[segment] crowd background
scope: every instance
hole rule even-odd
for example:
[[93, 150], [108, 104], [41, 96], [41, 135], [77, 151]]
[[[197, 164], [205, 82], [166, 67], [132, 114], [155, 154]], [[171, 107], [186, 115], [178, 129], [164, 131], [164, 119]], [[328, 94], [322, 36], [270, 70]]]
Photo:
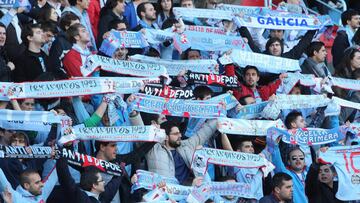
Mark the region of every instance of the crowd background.
[[[336, 146], [359, 146], [359, 140], [356, 134], [347, 134], [342, 140], [318, 146], [306, 146], [286, 143], [278, 139], [273, 141], [273, 150], [268, 149], [270, 144], [266, 137], [220, 133], [217, 119], [179, 117], [143, 112], [128, 108], [117, 122], [110, 122], [109, 111], [111, 97], [100, 95], [81, 96], [40, 99], [28, 98], [0, 101], [0, 108], [21, 111], [51, 111], [55, 116], [70, 116], [72, 126], [96, 127], [153, 125], [165, 130], [166, 136], [164, 142], [121, 142], [93, 140], [68, 142], [63, 147], [116, 164], [123, 170], [122, 177], [102, 172], [94, 167], [77, 167], [52, 153], [53, 159], [25, 158], [0, 158], [0, 178], [1, 202], [11, 203], [26, 202], [49, 203], [72, 202], [144, 202], [149, 199], [149, 191], [163, 197], [153, 202], [186, 202], [186, 199], [174, 200], [170, 194], [169, 184], [164, 178], [150, 190], [142, 188], [131, 192], [131, 187], [139, 181], [136, 171], [140, 169], [156, 173], [164, 177], [175, 178], [179, 185], [200, 187], [208, 181], [250, 183], [252, 198], [232, 196], [211, 196], [205, 202], [288, 202], [303, 203], [360, 202], [355, 191], [347, 191], [343, 176], [330, 162], [319, 162], [318, 155]], [[83, 76], [81, 69], [89, 56], [95, 54], [105, 56], [99, 49], [112, 30], [122, 31], [138, 31], [143, 34], [149, 29], [165, 30], [180, 34], [189, 26], [216, 26], [227, 35], [241, 37], [253, 52], [300, 61], [302, 74], [310, 74], [322, 79], [321, 85], [335, 77], [354, 80], [360, 79], [360, 1], [354, 0], [343, 1], [332, 0], [324, 1], [331, 7], [341, 11], [341, 24], [337, 22], [320, 30], [297, 30], [238, 28], [232, 21], [222, 20], [215, 23], [207, 19], [200, 19], [189, 17], [175, 18], [173, 7], [213, 9], [213, 15], [217, 15], [215, 8], [222, 4], [240, 5], [242, 1], [234, 0], [160, 0], [156, 1], [136, 0], [29, 0], [29, 4], [21, 2], [0, 9], [0, 82], [27, 82], [65, 80]], [[228, 117], [235, 115], [247, 106], [276, 100], [277, 91], [289, 75], [285, 72], [278, 74], [261, 72], [258, 67], [248, 65], [240, 68], [234, 63], [221, 66], [218, 59], [225, 55], [231, 55], [233, 50], [221, 51], [209, 51], [190, 48], [180, 54], [171, 39], [156, 45], [144, 48], [117, 47], [111, 58], [118, 60], [129, 60], [129, 56], [140, 54], [158, 59], [179, 60], [191, 60], [214, 59], [219, 63], [217, 67], [220, 75], [237, 78], [238, 82], [236, 87], [204, 85], [195, 84], [186, 77], [189, 72], [182, 71], [176, 76], [171, 76], [171, 82], [166, 84], [163, 77], [161, 87], [193, 91], [193, 100], [208, 100], [224, 93], [232, 94], [240, 104], [228, 111]], [[359, 122], [360, 116], [357, 109], [343, 107], [334, 114], [326, 114], [324, 107], [281, 110], [279, 117], [288, 130], [311, 128], [333, 129]], [[267, 176], [258, 168], [245, 168], [208, 164], [206, 177], [197, 176], [192, 169], [193, 153], [203, 147], [260, 155], [267, 158], [276, 168]], [[50, 146], [54, 149], [61, 136], [57, 125], [52, 125], [50, 131], [22, 130], [0, 128], [0, 142], [2, 146]], [[289, 95], [325, 95], [323, 99], [335, 96], [356, 103], [360, 102], [360, 93], [354, 90], [334, 87], [331, 93], [322, 90], [317, 91], [297, 83], [290, 91]], [[274, 2], [273, 9], [304, 14], [308, 7], [323, 15], [329, 14], [330, 9], [316, 1], [288, 0], [284, 2]], [[98, 70], [95, 75], [102, 77], [127, 77], [131, 76]], [[129, 107], [136, 98], [135, 94], [120, 95]], [[354, 194], [352, 200], [339, 200], [338, 192]], [[355, 168], [360, 168], [359, 162], [355, 162]], [[360, 178], [358, 169], [354, 177]], [[1, 111], [2, 118], [7, 115]]]

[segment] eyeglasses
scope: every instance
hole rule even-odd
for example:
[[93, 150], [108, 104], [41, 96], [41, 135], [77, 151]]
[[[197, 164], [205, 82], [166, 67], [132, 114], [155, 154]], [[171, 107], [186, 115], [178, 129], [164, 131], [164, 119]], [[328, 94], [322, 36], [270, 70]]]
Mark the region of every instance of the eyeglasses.
[[292, 157], [292, 159], [291, 157], [292, 161], [299, 160], [304, 160], [304, 157]]
[[97, 183], [104, 182], [106, 181], [104, 180], [98, 180]]

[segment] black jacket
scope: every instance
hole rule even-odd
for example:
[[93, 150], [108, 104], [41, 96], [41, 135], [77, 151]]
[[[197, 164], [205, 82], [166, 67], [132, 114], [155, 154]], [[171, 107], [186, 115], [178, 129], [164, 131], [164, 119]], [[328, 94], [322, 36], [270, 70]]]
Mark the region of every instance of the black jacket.
[[7, 66], [7, 64], [9, 61], [5, 51], [5, 48], [1, 47], [0, 50], [0, 82], [10, 82], [12, 81], [11, 74], [12, 76], [10, 67]]
[[63, 158], [59, 158], [61, 159], [57, 160], [56, 167], [58, 175], [58, 180], [60, 184], [65, 192], [65, 194], [71, 194], [71, 202], [86, 203], [90, 203], [109, 202], [109, 200], [112, 200], [118, 189], [120, 185], [122, 178], [121, 176], [114, 176], [110, 182], [105, 186], [105, 192], [101, 193], [98, 200], [95, 198], [90, 196], [77, 185], [71, 175], [68, 169], [68, 165], [66, 160]]
[[313, 163], [310, 168], [307, 175], [305, 182], [305, 192], [309, 200], [309, 203], [341, 203], [345, 201], [338, 200], [335, 196], [338, 190], [338, 182], [334, 180], [333, 187], [333, 188], [328, 187], [326, 184], [320, 182], [318, 178], [319, 165]]
[[333, 64], [335, 68], [337, 68], [339, 64], [340, 64], [344, 55], [344, 50], [350, 46], [348, 39], [348, 36], [345, 31], [339, 31], [338, 30], [337, 35], [334, 41], [331, 52], [333, 57]]
[[52, 44], [52, 45], [49, 52], [49, 57], [51, 62], [52, 70], [54, 74], [57, 79], [64, 79], [68, 78], [67, 74], [63, 68], [62, 62], [61, 62], [64, 56], [72, 47], [72, 43], [70, 43], [66, 37], [66, 36], [65, 32], [61, 31], [57, 36]]
[[5, 44], [4, 46], [10, 61], [16, 62], [14, 61], [24, 52], [26, 48], [24, 44], [20, 44], [17, 37], [15, 27], [10, 23], [6, 30], [6, 39]]
[[98, 37], [97, 41], [98, 43], [97, 45], [100, 49], [101, 45], [102, 41], [103, 41], [103, 37], [104, 33], [105, 33], [110, 30], [110, 23], [115, 20], [121, 20], [121, 18], [115, 14], [110, 10], [108, 12], [104, 11], [105, 14], [102, 16], [100, 18], [98, 26]]
[[[16, 82], [33, 81], [40, 75], [45, 72], [52, 72], [51, 70], [51, 66], [50, 61], [47, 55], [42, 51], [39, 53], [30, 52], [27, 48], [19, 57], [15, 62], [16, 69], [15, 70], [14, 78]], [[42, 59], [43, 63], [41, 61]]]

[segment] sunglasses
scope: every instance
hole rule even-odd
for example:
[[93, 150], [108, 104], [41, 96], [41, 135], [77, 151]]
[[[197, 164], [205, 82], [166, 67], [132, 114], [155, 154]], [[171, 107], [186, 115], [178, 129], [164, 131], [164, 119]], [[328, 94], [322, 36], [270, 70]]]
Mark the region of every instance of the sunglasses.
[[292, 161], [299, 160], [304, 160], [304, 157], [292, 157], [292, 159], [291, 157]]

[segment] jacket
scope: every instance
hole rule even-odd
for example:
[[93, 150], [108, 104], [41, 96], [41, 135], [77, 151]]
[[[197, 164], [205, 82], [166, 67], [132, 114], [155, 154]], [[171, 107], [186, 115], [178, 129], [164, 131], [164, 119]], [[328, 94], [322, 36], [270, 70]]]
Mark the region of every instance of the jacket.
[[46, 201], [54, 187], [57, 182], [57, 172], [54, 168], [45, 180], [44, 186], [42, 189], [42, 194], [37, 196], [35, 196], [30, 193], [21, 186], [20, 185], [14, 190], [11, 186], [6, 177], [2, 169], [0, 167], [0, 192], [2, 192], [7, 188], [12, 195], [13, 201], [13, 203], [42, 203], [46, 202]]
[[[331, 53], [333, 57], [333, 65], [335, 68], [339, 67], [338, 65], [340, 64], [344, 55], [344, 50], [350, 46], [348, 39], [348, 36], [345, 31], [341, 30], [342, 31], [338, 31], [331, 50]], [[343, 68], [342, 66], [341, 68]]]
[[131, 2], [126, 4], [124, 14], [123, 14], [126, 19], [127, 22], [129, 26], [129, 30], [131, 30], [135, 28], [137, 26], [138, 22], [137, 14], [133, 2]]
[[100, 19], [98, 23], [98, 35], [97, 39], [98, 47], [100, 48], [103, 40], [103, 36], [106, 32], [110, 30], [110, 23], [114, 20], [120, 20], [121, 18], [115, 14], [114, 13], [114, 12], [110, 10], [108, 11], [103, 11], [106, 12], [103, 16], [100, 16]]
[[108, 202], [112, 200], [118, 189], [120, 185], [122, 178], [121, 176], [114, 176], [111, 180], [105, 187], [105, 191], [98, 196], [100, 197], [96, 197], [96, 195], [90, 192], [82, 190], [75, 182], [70, 173], [68, 169], [68, 165], [66, 160], [63, 158], [59, 158], [61, 159], [57, 160], [56, 167], [57, 171], [59, 171], [58, 176], [58, 180], [59, 182], [66, 194], [72, 194], [70, 198], [71, 198], [71, 202], [86, 203], [91, 203]]
[[69, 78], [70, 77], [81, 77], [83, 76], [81, 72], [80, 68], [83, 64], [82, 63], [81, 54], [77, 51], [73, 49], [72, 49], [65, 55], [63, 60], [64, 68]]
[[[170, 177], [175, 177], [175, 163], [171, 151], [167, 149], [164, 143], [157, 143], [146, 155], [147, 162], [149, 171], [157, 173], [163, 176]], [[186, 140], [181, 141], [181, 145], [175, 149], [180, 155], [183, 159], [188, 168], [190, 168], [193, 154], [195, 150], [196, 146], [205, 144], [204, 143], [212, 137], [216, 130], [216, 122], [218, 122], [214, 119], [212, 120], [208, 120], [199, 130], [195, 135]]]
[[42, 51], [39, 52], [41, 53], [35, 53], [27, 49], [26, 49], [15, 62], [16, 69], [15, 70], [14, 78], [16, 82], [33, 81], [39, 76], [44, 73], [47, 72], [52, 72], [51, 70], [51, 66], [50, 61], [47, 55]]
[[87, 10], [89, 18], [91, 24], [91, 28], [95, 39], [97, 39], [98, 35], [98, 26], [99, 22], [100, 14], [101, 7], [100, 2], [99, 0], [93, 0], [89, 1], [89, 6]]
[[61, 31], [57, 36], [50, 49], [49, 56], [51, 63], [51, 65], [53, 68], [55, 76], [58, 79], [66, 79], [67, 77], [65, 70], [63, 68], [62, 60], [67, 52], [72, 48], [72, 43], [70, 43], [66, 37], [66, 36], [65, 32]]
[[306, 177], [306, 179], [305, 192], [309, 199], [309, 203], [341, 203], [345, 201], [338, 200], [335, 196], [337, 192], [338, 188], [338, 182], [336, 181], [333, 182], [333, 188], [331, 188], [325, 184], [320, 182], [318, 178], [319, 165], [317, 164], [312, 164], [310, 168]]
[[[277, 89], [280, 85], [281, 83], [281, 79], [280, 81], [279, 79], [274, 82], [264, 86], [257, 87], [257, 90], [262, 100], [264, 101], [268, 100], [271, 95], [275, 94]], [[253, 90], [249, 87], [243, 84], [239, 83], [239, 88], [233, 89], [233, 94], [236, 98], [238, 100], [242, 97], [248, 95], [252, 95], [253, 98], [255, 98], [255, 96]], [[234, 68], [235, 69], [234, 65], [227, 65], [225, 68], [226, 75], [229, 76], [234, 76], [235, 74]]]
[[[276, 197], [272, 194], [265, 196], [264, 197], [260, 199], [259, 203], [279, 203], [279, 202]], [[293, 201], [286, 201], [286, 203], [293, 203]]]
[[10, 67], [7, 66], [7, 64], [9, 61], [6, 55], [4, 47], [1, 47], [0, 50], [0, 82], [11, 82], [12, 80], [12, 76]]
[[307, 57], [301, 66], [301, 72], [304, 74], [312, 74], [316, 76], [314, 77], [319, 77], [324, 78], [328, 76], [331, 76], [331, 73], [326, 66], [325, 63], [318, 63], [314, 61], [311, 57]]
[[[276, 167], [274, 171], [275, 173], [282, 172], [286, 173], [292, 177], [293, 185], [293, 199], [294, 203], [306, 203], [309, 201], [308, 200], [305, 194], [305, 187], [304, 185], [299, 178], [297, 174], [293, 171], [286, 168], [282, 160], [279, 148], [280, 147], [276, 144], [272, 153], [272, 162], [275, 166]], [[305, 178], [308, 170], [306, 167], [302, 173], [302, 174]]]

